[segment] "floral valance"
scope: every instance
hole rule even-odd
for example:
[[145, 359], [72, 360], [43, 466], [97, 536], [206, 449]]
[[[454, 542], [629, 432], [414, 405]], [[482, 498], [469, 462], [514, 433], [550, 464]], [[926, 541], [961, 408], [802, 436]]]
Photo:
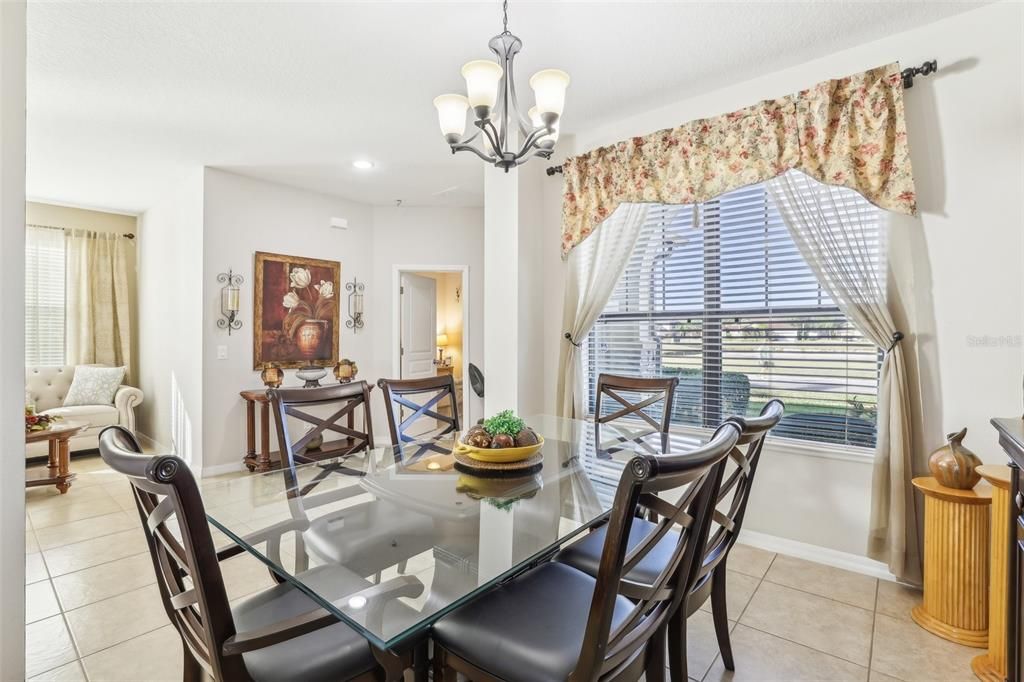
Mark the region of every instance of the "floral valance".
[[563, 162], [565, 184], [562, 245], [563, 258], [622, 203], [687, 204], [701, 202], [745, 185], [766, 181], [791, 169], [800, 170], [823, 183], [851, 187], [880, 208], [913, 215], [917, 210], [904, 116], [903, 89], [898, 64], [894, 63], [841, 79], [825, 81], [793, 95], [766, 101], [725, 115], [699, 120], [587, 152]]

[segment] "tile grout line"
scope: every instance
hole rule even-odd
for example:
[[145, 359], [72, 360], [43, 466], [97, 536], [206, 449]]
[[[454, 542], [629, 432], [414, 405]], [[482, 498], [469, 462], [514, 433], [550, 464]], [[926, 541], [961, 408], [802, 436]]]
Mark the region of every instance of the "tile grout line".
[[[761, 582], [767, 582], [770, 584], [788, 589], [812, 596], [818, 597], [824, 599], [846, 606], [859, 609], [859, 610], [874, 613], [874, 608], [870, 609], [853, 604], [817, 593], [808, 591], [801, 588], [765, 579]], [[876, 592], [877, 590], [877, 583], [876, 585]]]

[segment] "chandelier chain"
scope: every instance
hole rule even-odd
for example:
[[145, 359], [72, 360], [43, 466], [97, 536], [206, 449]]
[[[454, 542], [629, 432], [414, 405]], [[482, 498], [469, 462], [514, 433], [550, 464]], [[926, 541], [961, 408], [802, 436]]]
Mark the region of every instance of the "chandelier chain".
[[503, 34], [509, 34], [508, 26], [508, 0], [503, 0]]

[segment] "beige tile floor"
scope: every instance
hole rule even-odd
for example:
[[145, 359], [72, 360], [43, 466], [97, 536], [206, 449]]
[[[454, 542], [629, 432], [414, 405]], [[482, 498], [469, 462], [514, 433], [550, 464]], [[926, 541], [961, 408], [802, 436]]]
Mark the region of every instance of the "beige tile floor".
[[[80, 473], [69, 494], [61, 496], [52, 487], [27, 490], [27, 675], [32, 680], [77, 680], [135, 682], [181, 679], [181, 643], [168, 623], [159, 600], [146, 547], [126, 482], [95, 457], [74, 460], [73, 469]], [[690, 678], [703, 681], [736, 680], [859, 680], [863, 682], [973, 680], [969, 660], [979, 652], [932, 636], [910, 621], [909, 611], [920, 595], [897, 584], [737, 544], [730, 558], [728, 608], [736, 667], [734, 674], [723, 669], [707, 604], [688, 621]], [[230, 598], [235, 599], [272, 584], [262, 564], [243, 555], [224, 562]]]

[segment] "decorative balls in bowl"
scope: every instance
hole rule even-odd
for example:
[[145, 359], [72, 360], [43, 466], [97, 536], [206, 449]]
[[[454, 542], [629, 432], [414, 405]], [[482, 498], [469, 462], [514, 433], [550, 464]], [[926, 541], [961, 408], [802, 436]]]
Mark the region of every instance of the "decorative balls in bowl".
[[505, 410], [468, 429], [459, 441], [457, 449], [472, 458], [480, 461], [496, 463], [521, 461], [527, 459], [540, 450], [544, 441], [542, 437], [529, 427], [511, 410]]

